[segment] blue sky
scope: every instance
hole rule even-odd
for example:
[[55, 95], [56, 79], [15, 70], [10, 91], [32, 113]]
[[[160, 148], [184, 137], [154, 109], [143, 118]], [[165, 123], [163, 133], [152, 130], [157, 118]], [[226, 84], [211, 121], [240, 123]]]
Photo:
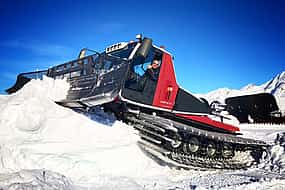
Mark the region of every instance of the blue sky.
[[261, 84], [285, 69], [285, 1], [281, 0], [216, 0], [138, 1], [111, 1], [81, 0], [77, 1], [69, 0], [47, 1], [39, 0], [3, 0], [0, 5], [0, 19], [1, 23], [0, 42], [0, 93], [13, 84], [18, 73], [42, 69], [76, 58], [81, 48], [86, 47], [101, 51], [108, 45], [118, 42], [134, 39], [136, 34], [141, 33], [145, 36], [151, 37], [156, 45], [163, 45], [173, 54], [177, 79], [181, 86], [195, 93], [204, 93], [221, 87], [240, 88], [250, 83]]

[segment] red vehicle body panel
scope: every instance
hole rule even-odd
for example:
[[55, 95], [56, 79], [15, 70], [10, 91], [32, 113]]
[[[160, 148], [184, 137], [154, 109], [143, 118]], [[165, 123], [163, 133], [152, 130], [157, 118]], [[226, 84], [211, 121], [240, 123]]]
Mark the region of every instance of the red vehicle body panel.
[[205, 116], [192, 115], [180, 114], [176, 114], [176, 116], [188, 119], [199, 122], [199, 123], [203, 123], [217, 128], [223, 129], [228, 131], [235, 132], [240, 131], [240, 129], [239, 128], [232, 125], [220, 122], [213, 120], [208, 117], [204, 115]]
[[172, 110], [175, 104], [176, 97], [179, 87], [176, 81], [176, 79], [171, 55], [164, 53], [162, 58], [162, 62], [160, 70], [160, 74], [159, 76], [157, 85], [152, 105], [158, 107], [162, 108], [171, 109]]

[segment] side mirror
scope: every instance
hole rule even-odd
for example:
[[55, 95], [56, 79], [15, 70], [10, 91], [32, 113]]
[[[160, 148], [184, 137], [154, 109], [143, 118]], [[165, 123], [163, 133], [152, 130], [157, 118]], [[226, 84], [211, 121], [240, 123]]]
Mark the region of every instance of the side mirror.
[[142, 41], [142, 43], [136, 54], [136, 56], [144, 59], [146, 58], [149, 52], [151, 47], [152, 47], [152, 39], [148, 38], [144, 38]]

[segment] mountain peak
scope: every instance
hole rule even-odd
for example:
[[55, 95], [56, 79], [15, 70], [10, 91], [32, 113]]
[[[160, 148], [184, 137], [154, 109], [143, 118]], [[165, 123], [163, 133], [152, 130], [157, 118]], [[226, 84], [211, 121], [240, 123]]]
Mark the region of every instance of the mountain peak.
[[250, 90], [258, 86], [254, 85], [256, 84], [251, 83], [247, 85], [240, 89], [241, 90]]
[[279, 79], [280, 78], [284, 80], [285, 80], [285, 71], [283, 71], [280, 75]]

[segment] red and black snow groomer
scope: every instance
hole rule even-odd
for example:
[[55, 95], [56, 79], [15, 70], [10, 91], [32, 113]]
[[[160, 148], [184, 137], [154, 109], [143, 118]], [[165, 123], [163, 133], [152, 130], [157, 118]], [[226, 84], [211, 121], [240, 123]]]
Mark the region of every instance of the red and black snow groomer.
[[55, 79], [66, 79], [70, 86], [66, 99], [56, 103], [64, 106], [77, 109], [91, 108], [97, 106], [102, 106], [105, 110], [112, 111], [120, 119], [133, 125], [137, 129], [141, 139], [138, 143], [142, 149], [155, 158], [171, 165], [181, 167], [235, 169], [246, 168], [259, 161], [268, 145], [262, 141], [240, 137], [239, 128], [226, 123], [227, 118], [213, 114], [206, 100], [198, 98], [180, 87], [177, 83], [174, 70], [172, 55], [164, 49], [152, 44], [152, 39], [138, 36], [136, 41], [118, 43], [106, 48], [105, 52], [86, 55], [87, 49], [82, 50], [78, 59], [51, 68], [47, 70], [20, 74], [15, 85], [6, 91], [10, 93], [15, 92], [31, 79], [46, 75]]

